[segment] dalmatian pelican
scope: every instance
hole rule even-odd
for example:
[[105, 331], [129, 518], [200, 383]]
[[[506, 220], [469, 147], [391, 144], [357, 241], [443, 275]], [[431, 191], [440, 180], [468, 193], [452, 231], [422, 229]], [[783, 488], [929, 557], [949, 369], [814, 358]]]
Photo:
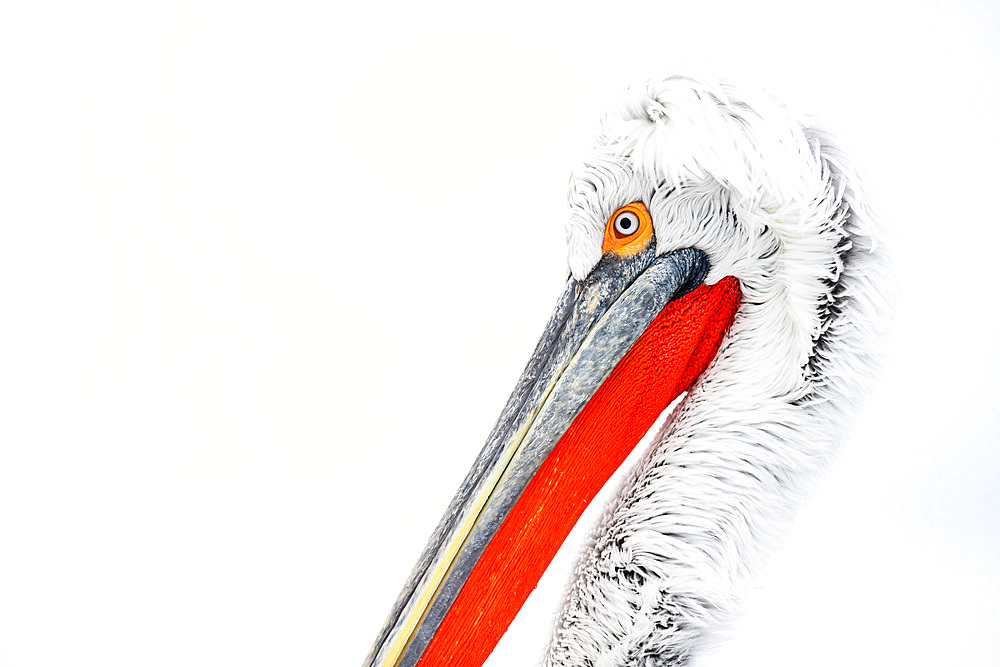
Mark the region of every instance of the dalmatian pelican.
[[366, 667], [481, 666], [506, 630], [585, 507], [672, 401], [686, 392], [608, 508], [578, 565], [543, 663], [552, 666], [686, 665], [714, 633], [735, 615], [756, 565], [780, 536], [802, 494], [834, 452], [873, 372], [883, 303], [878, 291], [887, 272], [875, 220], [845, 159], [827, 132], [763, 95], [747, 93], [725, 82], [672, 75], [633, 89], [601, 121], [593, 144], [574, 171], [569, 190], [568, 283], [527, 366], [478, 458], [431, 537], [364, 663]]

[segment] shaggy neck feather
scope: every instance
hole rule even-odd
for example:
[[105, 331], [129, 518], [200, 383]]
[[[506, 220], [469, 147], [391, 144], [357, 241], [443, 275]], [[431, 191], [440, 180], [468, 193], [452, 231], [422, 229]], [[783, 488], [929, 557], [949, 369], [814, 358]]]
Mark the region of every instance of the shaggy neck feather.
[[[714, 265], [708, 283], [733, 274], [741, 280], [744, 298], [731, 331], [713, 362], [672, 415], [607, 510], [579, 564], [545, 660], [545, 665], [641, 666], [684, 665], [734, 617], [756, 563], [780, 538], [800, 495], [823, 468], [844, 435], [846, 419], [871, 374], [873, 333], [865, 323], [876, 321], [880, 305], [873, 297], [883, 263], [868, 234], [868, 214], [843, 172], [838, 152], [821, 131], [803, 130], [816, 165], [817, 184], [802, 197], [776, 204], [763, 197], [746, 205], [711, 178], [696, 186], [657, 189], [651, 200], [660, 252], [691, 245], [707, 251]], [[599, 190], [586, 186], [579, 191], [593, 198]]]

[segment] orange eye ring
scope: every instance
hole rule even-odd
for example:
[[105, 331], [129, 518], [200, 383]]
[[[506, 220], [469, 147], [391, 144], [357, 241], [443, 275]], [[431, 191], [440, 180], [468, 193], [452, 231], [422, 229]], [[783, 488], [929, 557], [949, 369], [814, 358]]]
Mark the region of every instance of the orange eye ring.
[[653, 226], [650, 214], [642, 202], [637, 201], [628, 204], [616, 210], [607, 221], [602, 249], [603, 253], [612, 252], [622, 257], [629, 257], [638, 253], [647, 247], [653, 235]]

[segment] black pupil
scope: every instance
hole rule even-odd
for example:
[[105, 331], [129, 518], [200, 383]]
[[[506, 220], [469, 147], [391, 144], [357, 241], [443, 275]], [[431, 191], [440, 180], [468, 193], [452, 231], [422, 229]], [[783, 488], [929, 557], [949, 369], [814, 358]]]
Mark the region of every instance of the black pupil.
[[621, 230], [625, 232], [629, 232], [633, 229], [634, 221], [631, 216], [623, 215], [619, 220], [619, 225]]

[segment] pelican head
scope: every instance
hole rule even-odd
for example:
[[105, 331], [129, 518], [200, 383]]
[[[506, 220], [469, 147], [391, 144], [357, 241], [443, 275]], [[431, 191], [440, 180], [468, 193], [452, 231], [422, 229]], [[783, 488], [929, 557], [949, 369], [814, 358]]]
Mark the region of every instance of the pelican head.
[[579, 565], [557, 622], [546, 665], [682, 665], [735, 613], [756, 563], [781, 532], [803, 490], [829, 460], [870, 377], [881, 306], [877, 290], [884, 265], [858, 184], [829, 135], [763, 95], [750, 95], [721, 82], [672, 75], [632, 90], [603, 120], [570, 185], [568, 231], [570, 277], [566, 289], [486, 445], [435, 531], [372, 648], [365, 666], [481, 665], [509, 625], [584, 508], [673, 399], [687, 392], [610, 505]]

